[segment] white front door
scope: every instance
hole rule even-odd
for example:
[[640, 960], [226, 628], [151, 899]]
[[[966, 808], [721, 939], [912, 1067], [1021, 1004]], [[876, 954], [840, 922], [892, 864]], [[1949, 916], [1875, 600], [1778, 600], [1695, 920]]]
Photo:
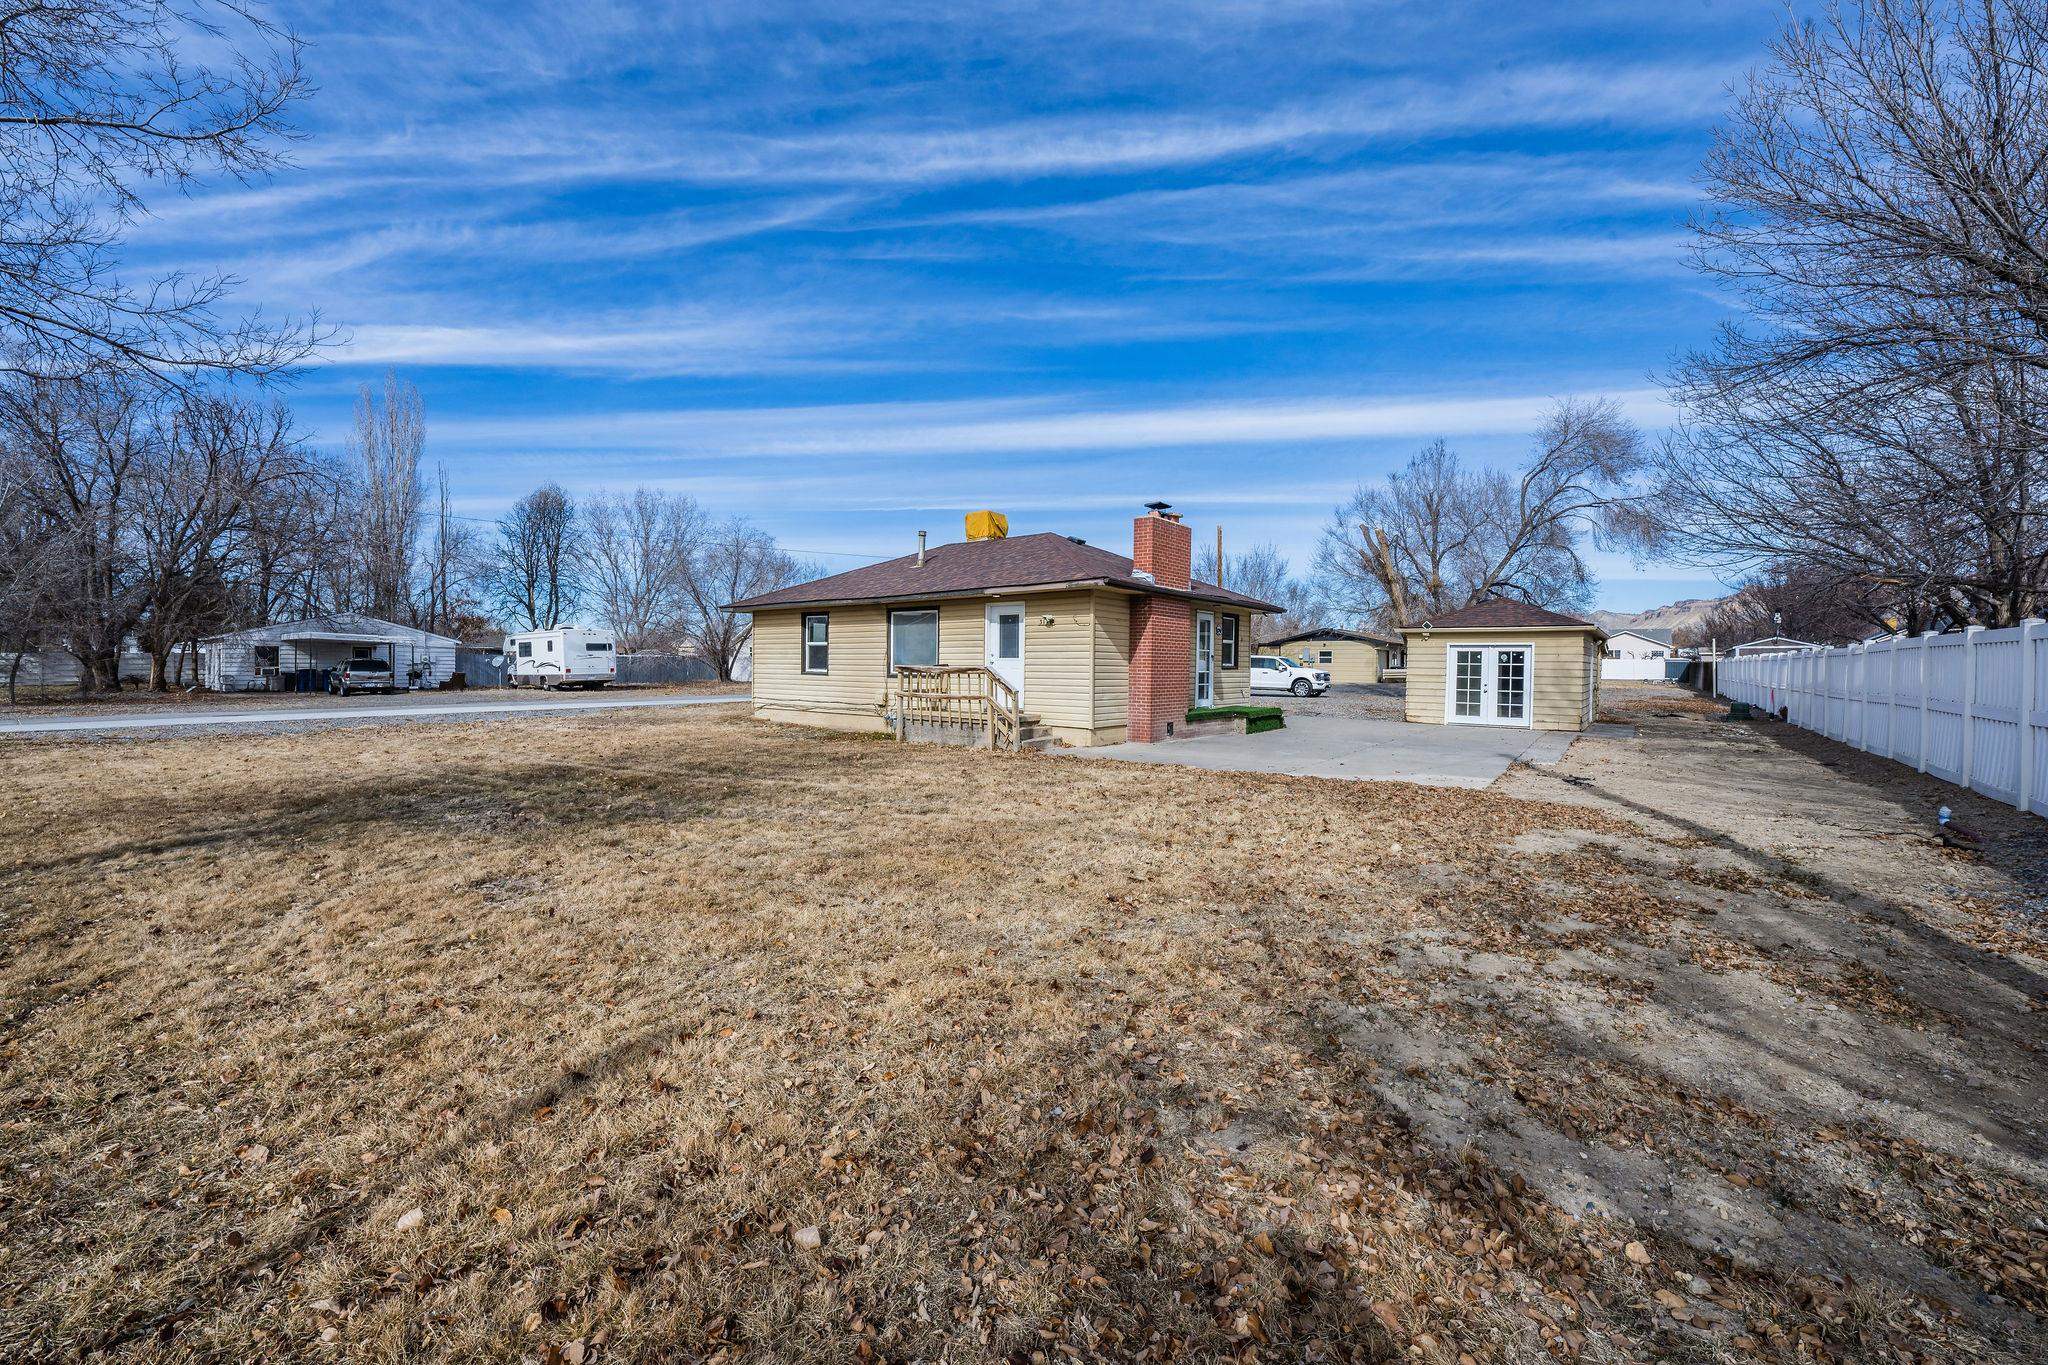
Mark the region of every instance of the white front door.
[[1197, 707], [1214, 705], [1214, 661], [1216, 618], [1212, 613], [1202, 612], [1196, 614], [1194, 648], [1194, 702]]
[[1017, 692], [1021, 703], [1024, 687], [1024, 607], [1020, 604], [995, 603], [986, 607], [986, 666]]
[[1531, 647], [1524, 645], [1485, 646], [1479, 645], [1451, 645], [1447, 647], [1446, 720], [1451, 723], [1520, 726], [1530, 726]]

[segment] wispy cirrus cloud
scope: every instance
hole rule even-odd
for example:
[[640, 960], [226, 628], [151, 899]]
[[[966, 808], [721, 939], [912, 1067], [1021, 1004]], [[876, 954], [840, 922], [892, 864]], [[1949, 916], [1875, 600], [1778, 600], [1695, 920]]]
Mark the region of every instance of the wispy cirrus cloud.
[[[1373, 397], [1319, 396], [1132, 407], [1107, 403], [1101, 395], [1061, 394], [1028, 398], [744, 409], [713, 408], [585, 413], [566, 419], [467, 420], [436, 424], [436, 441], [483, 448], [518, 443], [528, 450], [596, 449], [698, 458], [828, 457], [1033, 454], [1231, 446], [1282, 445], [1399, 437], [1523, 435], [1532, 429], [1557, 396], [1528, 393]], [[1671, 411], [1660, 391], [1638, 389], [1607, 394], [1640, 422], [1667, 422]]]
[[1618, 391], [1650, 425], [1664, 418], [1643, 378], [1721, 319], [1727, 300], [1685, 280], [1683, 220], [1710, 126], [1776, 18], [1745, 6], [1649, 7], [1612, 0], [1520, 11], [1483, 0], [1262, 0], [1253, 4], [984, 0], [969, 15], [942, 0], [705, 0], [695, 5], [275, 0], [305, 35], [315, 84], [294, 169], [269, 184], [161, 200], [134, 237], [127, 264], [141, 274], [221, 270], [245, 280], [236, 301], [277, 313], [319, 310], [348, 340], [298, 391], [302, 419], [323, 443], [346, 426], [346, 389], [385, 366], [402, 370], [426, 391], [435, 454], [480, 503], [499, 503], [545, 476], [582, 486], [671, 479], [816, 546], [839, 532], [899, 541], [906, 512], [992, 496], [1088, 527], [1138, 493], [1169, 488], [1224, 508], [1244, 533], [1311, 534], [1315, 500], [1440, 432], [1490, 454], [1514, 448], [1549, 392]]
[[588, 181], [913, 186], [964, 181], [1089, 176], [1193, 166], [1282, 151], [1312, 155], [1342, 146], [1510, 128], [1520, 131], [1613, 124], [1641, 128], [1703, 118], [1718, 104], [1736, 71], [1725, 64], [1659, 63], [1612, 69], [1557, 64], [1528, 67], [1449, 87], [1417, 76], [1375, 80], [1276, 108], [1220, 106], [1200, 111], [1110, 109], [1018, 119], [998, 117], [969, 122], [923, 114], [856, 118], [833, 126], [758, 133], [713, 126], [661, 134], [619, 126], [608, 111], [559, 109], [522, 115], [479, 130], [458, 119], [332, 144], [310, 155], [306, 164], [335, 174], [390, 166], [454, 168], [480, 183], [502, 185]]

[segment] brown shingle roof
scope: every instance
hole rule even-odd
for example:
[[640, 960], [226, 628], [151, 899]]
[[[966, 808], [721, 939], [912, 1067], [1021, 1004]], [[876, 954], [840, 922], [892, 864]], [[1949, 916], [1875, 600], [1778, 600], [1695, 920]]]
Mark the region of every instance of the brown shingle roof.
[[1404, 630], [1419, 630], [1426, 627], [1443, 630], [1466, 629], [1519, 629], [1581, 627], [1600, 630], [1593, 622], [1557, 613], [1516, 599], [1492, 598], [1477, 604], [1431, 618], [1421, 623], [1405, 625]]
[[742, 611], [833, 602], [908, 600], [1055, 584], [1087, 583], [1212, 601], [1258, 611], [1279, 612], [1279, 606], [1198, 581], [1186, 592], [1175, 592], [1134, 576], [1132, 559], [1053, 533], [1039, 533], [1006, 538], [932, 546], [921, 567], [913, 554], [730, 603], [727, 609]]

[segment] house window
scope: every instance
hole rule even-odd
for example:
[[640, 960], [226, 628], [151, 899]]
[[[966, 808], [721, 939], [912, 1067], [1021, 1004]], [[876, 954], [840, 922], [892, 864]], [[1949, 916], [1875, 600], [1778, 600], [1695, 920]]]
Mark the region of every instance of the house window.
[[259, 669], [274, 669], [280, 666], [280, 647], [276, 645], [254, 645], [253, 650], [253, 665]]
[[1238, 651], [1239, 617], [1232, 615], [1225, 615], [1220, 618], [1220, 667], [1227, 670], [1235, 669], [1238, 665]]
[[352, 651], [352, 658], [360, 660], [366, 660], [374, 657], [374, 647], [365, 645], [355, 645]]
[[829, 653], [829, 614], [805, 614], [802, 619], [802, 669], [803, 673], [820, 674], [828, 673]]
[[936, 666], [939, 661], [939, 612], [935, 609], [891, 611], [889, 615], [890, 657], [890, 672], [901, 666]]
[[1318, 662], [1322, 664], [1330, 664], [1333, 658], [1332, 651], [1326, 649], [1319, 652], [1318, 657]]

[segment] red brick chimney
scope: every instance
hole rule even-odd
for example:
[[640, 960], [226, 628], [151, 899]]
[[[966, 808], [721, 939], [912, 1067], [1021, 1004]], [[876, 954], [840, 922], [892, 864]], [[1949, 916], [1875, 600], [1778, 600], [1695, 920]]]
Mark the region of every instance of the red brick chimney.
[[[1187, 600], [1149, 595], [1134, 600], [1131, 610], [1127, 738], [1134, 743], [1162, 740], [1184, 723], [1192, 695], [1192, 612]], [[1133, 525], [1133, 566], [1139, 573], [1148, 573], [1159, 587], [1187, 590], [1191, 579], [1191, 532], [1164, 503], [1154, 503]]]
[[1148, 504], [1148, 513], [1135, 520], [1133, 534], [1133, 565], [1138, 572], [1150, 574], [1161, 587], [1187, 590], [1191, 582], [1191, 532], [1165, 502]]

